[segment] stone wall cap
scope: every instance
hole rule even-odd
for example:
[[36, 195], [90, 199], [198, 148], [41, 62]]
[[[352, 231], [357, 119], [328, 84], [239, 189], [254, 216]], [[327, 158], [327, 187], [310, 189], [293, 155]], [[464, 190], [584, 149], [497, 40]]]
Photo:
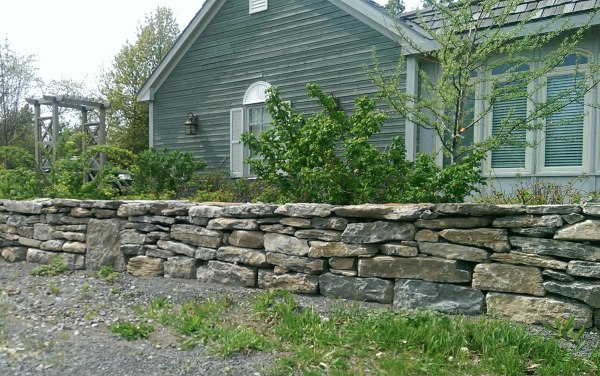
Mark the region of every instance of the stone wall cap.
[[428, 219], [433, 219], [437, 217], [437, 213], [435, 213], [435, 205], [426, 203], [414, 204], [395, 204], [372, 204], [354, 205], [340, 206], [335, 209], [335, 214], [341, 217], [358, 218], [382, 219], [387, 220], [405, 220]]

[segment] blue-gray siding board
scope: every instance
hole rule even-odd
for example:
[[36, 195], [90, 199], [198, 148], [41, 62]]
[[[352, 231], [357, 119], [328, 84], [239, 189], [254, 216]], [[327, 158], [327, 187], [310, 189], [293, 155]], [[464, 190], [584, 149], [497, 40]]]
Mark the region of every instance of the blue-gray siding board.
[[[305, 84], [312, 81], [320, 84], [325, 91], [334, 93], [340, 99], [344, 109], [352, 110], [354, 97], [361, 95], [375, 95], [376, 89], [368, 77], [364, 67], [372, 63], [372, 52], [375, 48], [381, 66], [392, 69], [397, 65], [400, 54], [398, 43], [376, 31], [326, 0], [269, 0], [269, 10], [249, 15], [247, 0], [228, 0], [166, 79], [154, 96], [154, 147], [166, 146], [193, 153], [196, 157], [204, 159], [210, 168], [229, 168], [229, 109], [241, 106], [245, 91], [253, 83], [262, 79], [279, 88], [286, 100], [290, 100], [294, 108], [307, 114], [316, 110], [314, 103], [306, 98]], [[373, 140], [381, 147], [387, 145], [393, 136], [404, 136], [404, 123], [400, 118], [386, 123], [381, 133]], [[197, 136], [185, 136], [183, 127], [188, 111], [199, 114], [200, 124]]]

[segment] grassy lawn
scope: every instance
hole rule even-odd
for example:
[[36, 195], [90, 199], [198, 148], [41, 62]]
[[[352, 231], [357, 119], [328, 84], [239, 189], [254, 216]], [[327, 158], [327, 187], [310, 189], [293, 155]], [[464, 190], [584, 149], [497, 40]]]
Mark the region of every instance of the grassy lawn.
[[[277, 356], [277, 365], [262, 371], [266, 375], [296, 374], [313, 375], [564, 375], [596, 375], [600, 360], [600, 350], [596, 350], [588, 357], [582, 357], [560, 347], [556, 338], [530, 335], [525, 326], [482, 317], [449, 316], [431, 312], [395, 312], [391, 310], [362, 308], [357, 304], [350, 308], [339, 307], [323, 316], [311, 308], [300, 308], [292, 295], [282, 292], [260, 292], [251, 303], [236, 304], [228, 297], [175, 304], [164, 298], [158, 298], [138, 308], [140, 316], [156, 324], [169, 327], [179, 334], [182, 348], [204, 345], [216, 354], [226, 356], [251, 350], [271, 352]], [[136, 324], [119, 323], [113, 330], [128, 339], [145, 338], [153, 329]], [[136, 333], [136, 327], [140, 327], [143, 333]], [[121, 331], [125, 325], [127, 336]]]

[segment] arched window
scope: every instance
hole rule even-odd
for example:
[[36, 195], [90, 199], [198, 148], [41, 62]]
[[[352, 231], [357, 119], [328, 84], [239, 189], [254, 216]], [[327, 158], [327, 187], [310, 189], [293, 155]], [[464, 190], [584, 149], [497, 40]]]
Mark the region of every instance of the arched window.
[[251, 172], [248, 165], [243, 161], [252, 156], [250, 152], [243, 144], [241, 140], [241, 135], [245, 132], [251, 132], [257, 135], [266, 130], [271, 128], [271, 120], [270, 116], [266, 110], [265, 102], [268, 97], [268, 89], [272, 86], [267, 82], [259, 81], [252, 84], [245, 92], [242, 103], [243, 107], [230, 110], [230, 168], [232, 175], [237, 177], [250, 176]]

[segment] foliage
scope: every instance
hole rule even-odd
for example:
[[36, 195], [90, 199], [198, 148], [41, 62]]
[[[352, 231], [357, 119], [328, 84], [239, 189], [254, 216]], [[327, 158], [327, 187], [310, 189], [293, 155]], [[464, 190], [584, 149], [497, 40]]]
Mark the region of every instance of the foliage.
[[459, 201], [482, 181], [477, 172], [479, 154], [469, 159], [462, 165], [443, 171], [436, 167], [431, 156], [422, 155], [414, 162], [406, 161], [403, 141], [396, 137], [386, 151], [379, 151], [368, 139], [379, 131], [387, 116], [376, 110], [375, 102], [367, 97], [356, 98], [354, 115], [348, 115], [338, 107], [336, 100], [322, 91], [316, 84], [308, 84], [307, 89], [309, 98], [315, 98], [323, 110], [307, 118], [293, 111], [290, 105], [282, 100], [277, 89], [272, 89], [266, 104], [272, 119], [272, 129], [263, 132], [257, 136], [251, 133], [244, 134], [242, 139], [259, 158], [250, 159], [251, 172], [278, 189], [282, 201], [303, 202], [326, 202], [334, 204], [350, 204], [370, 202], [420, 202]]
[[[180, 303], [174, 303], [165, 298], [154, 299], [139, 310], [138, 315], [176, 330], [184, 349], [200, 344], [218, 355], [227, 356], [251, 350], [270, 351], [278, 363], [272, 368], [265, 370], [267, 374], [350, 375], [369, 373], [382, 375], [391, 374], [416, 375], [521, 375], [527, 374], [546, 375], [593, 375], [597, 373], [600, 356], [598, 351], [588, 358], [582, 358], [559, 346], [557, 339], [531, 335], [524, 325], [481, 317], [450, 316], [428, 311], [394, 311], [390, 309], [362, 308], [357, 304], [341, 304], [328, 310], [326, 315], [314, 308], [300, 305], [290, 293], [282, 291], [260, 291], [250, 304], [235, 302], [228, 297]], [[563, 327], [572, 327], [572, 323], [565, 322]]]
[[[88, 136], [81, 132], [65, 131], [57, 144], [57, 159], [50, 157], [52, 168], [45, 178], [43, 190], [44, 194], [50, 197], [61, 197], [85, 199], [91, 198], [100, 199], [108, 199], [116, 197], [119, 193], [116, 183], [117, 174], [123, 171], [129, 171], [135, 163], [137, 157], [127, 150], [107, 145], [92, 146], [82, 153], [82, 144]], [[101, 172], [97, 172], [99, 166], [91, 160], [105, 158], [105, 165]], [[91, 172], [97, 176], [92, 180], [88, 178]]]
[[385, 6], [388, 11], [391, 15], [396, 16], [398, 16], [404, 12], [405, 8], [405, 6], [403, 0], [388, 0], [388, 1]]
[[0, 198], [20, 200], [23, 199], [30, 199], [38, 196], [39, 190], [39, 178], [35, 166], [35, 161], [30, 152], [25, 149], [14, 146], [0, 146]]
[[138, 102], [136, 97], [139, 90], [172, 46], [180, 32], [173, 14], [169, 8], [158, 7], [155, 12], [146, 16], [145, 24], [139, 26], [135, 43], [126, 42], [115, 57], [113, 65], [108, 71], [103, 73], [101, 79], [101, 91], [111, 104], [107, 112], [107, 117], [109, 128], [109, 139], [117, 146], [138, 153], [148, 148], [148, 134], [149, 112], [148, 104]]
[[110, 326], [110, 329], [112, 333], [121, 335], [125, 340], [130, 341], [137, 340], [147, 338], [155, 329], [150, 325], [142, 323], [131, 323], [122, 321], [117, 323]]
[[30, 169], [34, 169], [36, 166], [35, 160], [32, 154], [27, 150], [23, 148], [15, 146], [0, 146], [0, 168], [7, 169], [7, 170], [21, 168]]
[[223, 202], [253, 202], [257, 201], [268, 202], [275, 202], [279, 201], [278, 194], [275, 188], [271, 186], [265, 181], [258, 179], [250, 179], [246, 178], [232, 179], [229, 170], [211, 170], [201, 176], [193, 187], [197, 190], [189, 199], [197, 202], [208, 202], [212, 201]]
[[575, 317], [573, 316], [568, 317], [570, 318], [564, 319], [557, 318], [552, 325], [544, 325], [545, 328], [554, 331], [554, 336], [559, 339], [570, 341], [576, 344], [582, 344], [582, 338], [585, 333], [585, 328], [576, 329], [575, 324]]
[[576, 187], [585, 177], [579, 177], [571, 179], [566, 183], [562, 184], [556, 181], [543, 179], [537, 180], [532, 180], [528, 178], [522, 179], [518, 177], [517, 182], [513, 184], [510, 191], [507, 191], [490, 184], [489, 192], [482, 194], [475, 199], [479, 202], [489, 204], [512, 204], [535, 205], [561, 204], [572, 203], [579, 203], [581, 199], [590, 195]]
[[[600, 64], [590, 62], [589, 69], [583, 69], [576, 65], [577, 73], [583, 75], [584, 79], [578, 80], [574, 88], [535, 106], [525, 116], [507, 116], [501, 120], [498, 129], [487, 138], [470, 143], [464, 141], [466, 136], [490, 114], [495, 103], [520, 98], [534, 99], [541, 86], [540, 79], [562, 63], [567, 55], [573, 53], [589, 27], [589, 22], [566, 34], [572, 23], [568, 18], [557, 18], [549, 21], [552, 25], [544, 29], [531, 21], [537, 12], [531, 12], [514, 24], [512, 13], [528, 2], [524, 0], [507, 0], [497, 7], [498, 0], [483, 0], [476, 3], [478, 17], [474, 17], [472, 0], [442, 1], [427, 1], [441, 19], [436, 24], [440, 29], [433, 29], [429, 23], [422, 20], [420, 24], [438, 47], [427, 50], [415, 42], [398, 28], [403, 44], [418, 53], [422, 62], [435, 62], [438, 74], [431, 76], [423, 69], [419, 70], [420, 93], [416, 96], [404, 92], [405, 61], [402, 57], [396, 71], [387, 71], [377, 64], [369, 73], [380, 91], [380, 96], [400, 115], [422, 128], [433, 131], [449, 164], [460, 163], [463, 157], [474, 153], [481, 155], [505, 145], [536, 146], [513, 137], [517, 131], [543, 130], [544, 124], [543, 119], [582, 97], [600, 81]], [[542, 57], [530, 51], [538, 51], [549, 44], [556, 45]], [[488, 73], [499, 69], [502, 73], [494, 76]], [[489, 90], [477, 91], [486, 86]]]
[[100, 278], [106, 281], [107, 282], [112, 283], [116, 281], [119, 277], [119, 273], [115, 271], [114, 270], [111, 266], [105, 265], [100, 268], [96, 274], [98, 278]]
[[[66, 78], [61, 78], [44, 83], [42, 95], [56, 96], [58, 97], [65, 94], [72, 96], [79, 96], [93, 98], [99, 94], [96, 93], [87, 86], [85, 81], [78, 81], [74, 79]], [[80, 127], [81, 127], [81, 112], [79, 109], [60, 107], [58, 109], [59, 125], [60, 123], [62, 131], [67, 130], [73, 131]], [[88, 115], [88, 122], [95, 122], [99, 121], [99, 116], [98, 111], [93, 111], [89, 108]]]
[[40, 82], [36, 75], [36, 69], [34, 66], [35, 57], [32, 55], [23, 55], [11, 49], [7, 40], [0, 44], [0, 146], [6, 146], [11, 145], [25, 147], [32, 147], [32, 112], [26, 104], [25, 99]]
[[31, 275], [38, 276], [56, 276], [64, 273], [69, 270], [68, 266], [65, 262], [63, 258], [59, 256], [57, 256], [52, 259], [50, 263], [46, 265], [42, 265], [36, 268], [31, 271]]
[[166, 148], [159, 150], [153, 148], [140, 153], [137, 159], [137, 164], [133, 171], [134, 176], [133, 187], [134, 192], [151, 194], [158, 198], [168, 196], [175, 196], [182, 192], [192, 184], [196, 180], [201, 169], [205, 167], [204, 163], [200, 161], [195, 161], [191, 154], [178, 151], [170, 151]]

